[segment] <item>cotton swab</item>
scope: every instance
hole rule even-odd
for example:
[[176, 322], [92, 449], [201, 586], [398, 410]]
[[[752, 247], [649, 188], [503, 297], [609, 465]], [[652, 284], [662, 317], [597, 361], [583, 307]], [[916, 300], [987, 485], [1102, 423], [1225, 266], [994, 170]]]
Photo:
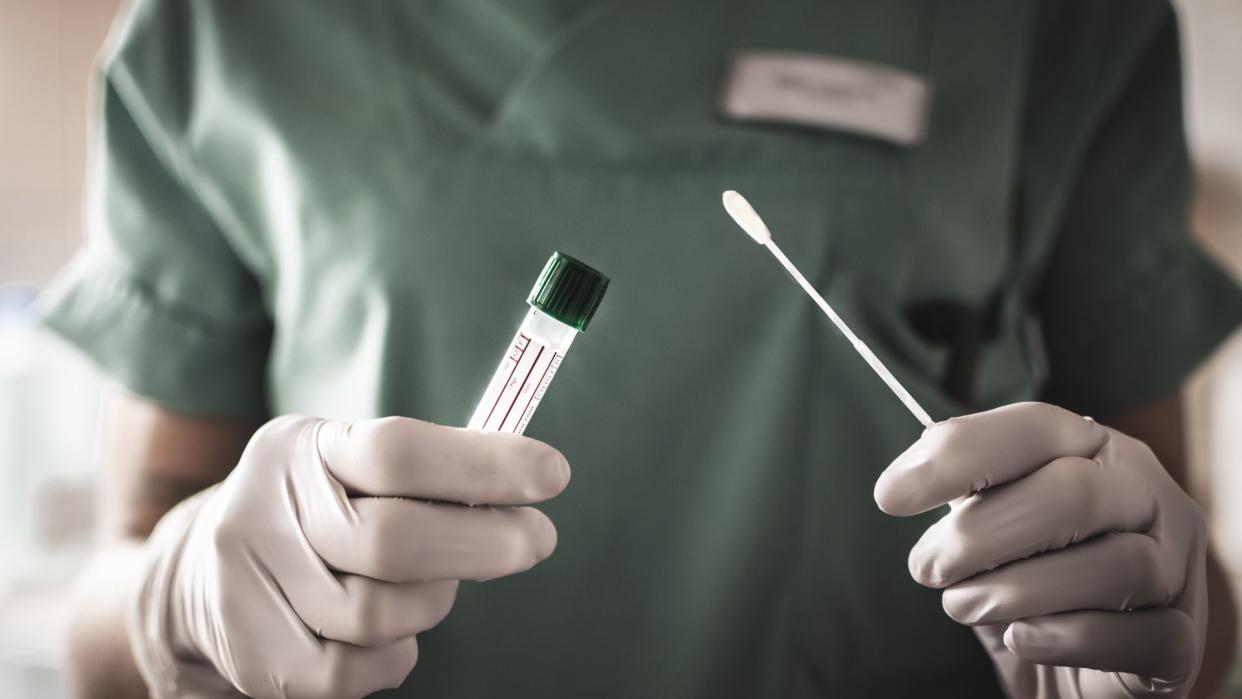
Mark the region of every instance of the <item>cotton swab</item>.
[[722, 194], [724, 208], [738, 225], [759, 244], [765, 246], [847, 339], [872, 369], [924, 427], [933, 425], [933, 420], [906, 389], [891, 373], [863, 341], [857, 337], [824, 299], [784, 254], [772, 238], [771, 232], [748, 201], [736, 191], [729, 190]]

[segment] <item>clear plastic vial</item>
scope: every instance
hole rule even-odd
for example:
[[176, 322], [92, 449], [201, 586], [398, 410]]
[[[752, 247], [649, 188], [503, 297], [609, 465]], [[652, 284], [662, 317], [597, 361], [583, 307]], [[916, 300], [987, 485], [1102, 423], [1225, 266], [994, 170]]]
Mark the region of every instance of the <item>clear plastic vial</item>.
[[468, 425], [468, 429], [516, 433], [523, 433], [557, 371], [563, 358], [579, 332], [584, 331], [599, 305], [609, 283], [608, 278], [581, 261], [555, 251], [544, 268], [527, 299], [530, 308], [497, 368]]

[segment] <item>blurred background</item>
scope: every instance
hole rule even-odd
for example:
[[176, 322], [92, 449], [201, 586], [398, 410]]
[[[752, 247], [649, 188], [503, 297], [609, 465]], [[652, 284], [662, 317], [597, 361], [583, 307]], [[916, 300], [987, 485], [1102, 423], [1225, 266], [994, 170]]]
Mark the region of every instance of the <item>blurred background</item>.
[[[90, 546], [95, 439], [81, 438], [98, 432], [100, 379], [75, 356], [40, 332], [33, 323], [28, 305], [73, 252], [80, 240], [80, 198], [89, 128], [87, 116], [92, 64], [119, 0], [0, 0], [0, 697], [62, 698], [67, 691], [58, 671], [67, 587]], [[1188, 122], [1200, 180], [1195, 225], [1200, 238], [1242, 277], [1242, 83], [1237, 74], [1242, 58], [1242, 3], [1237, 0], [1178, 0], [1186, 61]], [[1190, 411], [1196, 479], [1194, 492], [1209, 514], [1214, 537], [1240, 589], [1242, 585], [1242, 469], [1235, 467], [1242, 453], [1242, 338], [1238, 334], [1194, 380]], [[1242, 698], [1242, 656], [1229, 694]]]

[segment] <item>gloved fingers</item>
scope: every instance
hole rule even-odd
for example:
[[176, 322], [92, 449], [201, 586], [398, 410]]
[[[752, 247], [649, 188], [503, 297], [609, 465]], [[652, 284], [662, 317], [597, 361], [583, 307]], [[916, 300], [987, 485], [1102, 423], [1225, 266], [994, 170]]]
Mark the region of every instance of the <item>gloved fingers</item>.
[[1122, 611], [1144, 607], [1164, 606], [1177, 597], [1183, 587], [1180, 575], [1166, 571], [1160, 544], [1146, 534], [1110, 533], [1064, 549], [1011, 563], [994, 571], [982, 574], [951, 586], [944, 591], [942, 602], [947, 615], [960, 623], [970, 625], [1006, 624], [1020, 619], [1080, 610]]
[[390, 417], [353, 423], [325, 422], [318, 427], [318, 449], [332, 475], [354, 493], [377, 496], [399, 496], [467, 504], [514, 505], [535, 504], [559, 494], [569, 482], [569, 464], [558, 451], [539, 441], [513, 434], [480, 432], [442, 426], [409, 418]]
[[1018, 479], [1062, 456], [1093, 457], [1107, 440], [1107, 431], [1095, 422], [1052, 405], [1029, 402], [1009, 405], [988, 411], [950, 419], [933, 425], [881, 474], [875, 485], [874, 496], [880, 509], [889, 514], [904, 516], [921, 513], [963, 496]]
[[383, 689], [399, 687], [418, 660], [418, 645], [415, 637], [410, 636], [379, 647], [361, 647], [337, 641], [326, 640], [321, 643], [319, 652], [312, 657], [300, 659], [305, 665], [301, 667], [288, 668], [283, 675], [287, 683], [284, 694], [293, 699], [337, 699], [360, 698]]
[[912, 577], [925, 586], [941, 588], [1019, 559], [1067, 546], [1105, 532], [1145, 532], [1150, 528], [1157, 510], [1156, 499], [1148, 483], [1137, 473], [1077, 457], [1063, 457], [1052, 462], [1021, 479], [971, 496], [927, 529], [911, 551], [908, 564]]
[[[330, 639], [307, 621], [315, 617], [306, 597], [295, 601], [290, 595], [291, 589], [283, 586], [271, 575], [250, 575], [229, 571], [239, 584], [231, 589], [223, 605], [223, 616], [213, 634], [217, 651], [211, 655], [231, 682], [246, 695], [266, 699], [360, 697], [400, 683], [417, 659], [418, 643], [411, 634], [370, 648]], [[333, 605], [348, 605], [347, 592], [354, 582], [326, 589], [320, 584], [295, 588], [304, 593], [318, 588], [322, 598], [319, 607], [329, 613]]]
[[453, 580], [409, 583], [391, 583], [360, 576], [344, 574], [339, 576], [339, 592], [312, 604], [294, 608], [305, 624], [323, 638], [366, 647], [380, 646], [430, 629], [444, 619], [451, 610], [459, 583]]
[[1122, 612], [1080, 611], [1026, 619], [1012, 623], [1003, 635], [1006, 646], [1024, 659], [1041, 665], [1086, 668], [1109, 672], [1126, 673], [1170, 683], [1184, 682], [1197, 671], [1200, 639], [1194, 621], [1181, 610], [1166, 607]]
[[324, 562], [336, 570], [394, 583], [439, 580], [487, 580], [524, 571], [550, 555], [557, 541], [555, 526], [543, 513], [528, 507], [468, 507], [445, 503], [434, 503], [398, 498], [354, 498], [350, 500], [355, 516], [349, 526], [340, 526], [336, 521], [312, 517], [304, 520], [303, 529], [311, 545]]

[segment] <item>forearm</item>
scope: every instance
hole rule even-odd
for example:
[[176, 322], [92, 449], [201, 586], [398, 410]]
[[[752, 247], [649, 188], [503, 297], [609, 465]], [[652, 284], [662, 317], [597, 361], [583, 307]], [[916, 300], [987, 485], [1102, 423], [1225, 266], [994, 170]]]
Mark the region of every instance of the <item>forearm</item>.
[[127, 605], [140, 581], [142, 554], [142, 544], [132, 539], [108, 544], [95, 555], [79, 578], [71, 615], [68, 644], [68, 670], [74, 697], [120, 699], [148, 697], [148, 693], [134, 662], [126, 632]]
[[[1236, 606], [1229, 578], [1209, 546], [1207, 561], [1206, 579], [1208, 591], [1209, 611], [1206, 645], [1203, 662], [1195, 687], [1190, 696], [1194, 699], [1214, 699], [1225, 680], [1234, 661], [1237, 638]], [[1147, 443], [1179, 485], [1190, 492], [1183, 399], [1179, 390], [1149, 405], [1122, 415], [1112, 416], [1104, 421]]]
[[234, 465], [259, 421], [201, 417], [172, 412], [121, 391], [110, 396], [102, 455], [99, 528], [101, 541], [96, 553], [79, 578], [72, 609], [68, 641], [68, 669], [75, 696], [118, 698], [149, 696], [133, 659], [126, 624], [129, 606], [137, 594], [144, 568], [144, 541], [165, 514], [183, 500], [223, 479]]
[[1215, 555], [1210, 550], [1207, 562], [1207, 574], [1209, 609], [1206, 648], [1202, 667], [1191, 698], [1196, 699], [1216, 699], [1233, 664], [1237, 642], [1237, 611], [1230, 580]]

